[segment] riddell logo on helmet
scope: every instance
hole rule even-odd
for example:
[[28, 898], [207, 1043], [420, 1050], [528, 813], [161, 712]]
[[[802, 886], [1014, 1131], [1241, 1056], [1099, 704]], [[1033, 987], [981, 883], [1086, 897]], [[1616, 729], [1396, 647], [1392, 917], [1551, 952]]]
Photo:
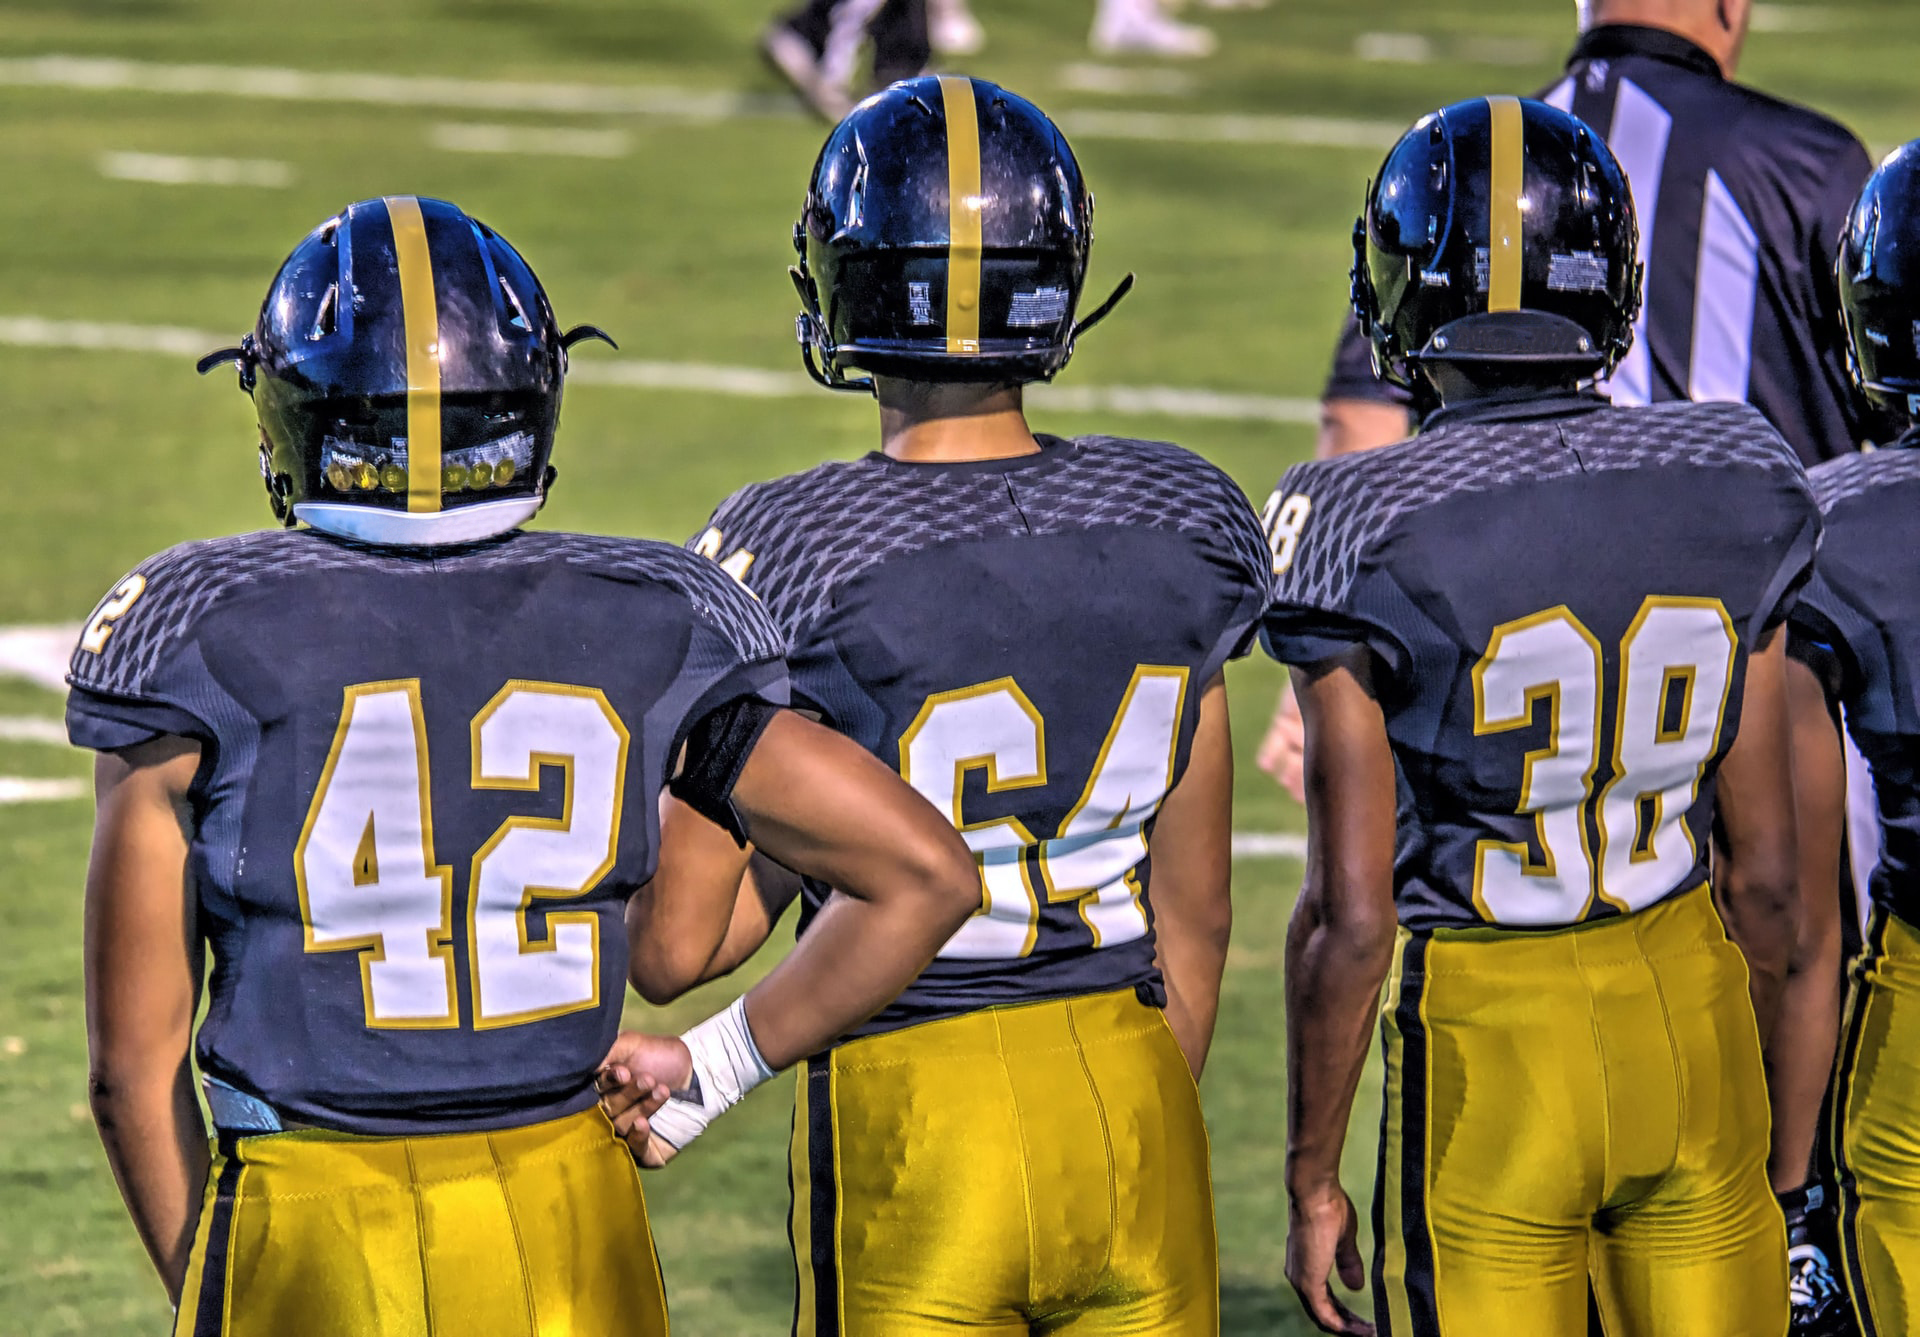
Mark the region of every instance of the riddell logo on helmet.
[[1450, 287], [1450, 276], [1446, 271], [1430, 270], [1423, 270], [1420, 274], [1421, 282], [1426, 285], [1440, 287]]

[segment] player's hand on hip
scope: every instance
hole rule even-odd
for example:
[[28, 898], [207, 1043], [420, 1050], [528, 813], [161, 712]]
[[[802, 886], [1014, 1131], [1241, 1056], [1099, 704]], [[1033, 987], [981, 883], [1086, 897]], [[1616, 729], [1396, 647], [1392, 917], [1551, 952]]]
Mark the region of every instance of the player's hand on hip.
[[1335, 1273], [1345, 1288], [1358, 1291], [1365, 1284], [1365, 1272], [1357, 1244], [1357, 1214], [1348, 1195], [1336, 1185], [1324, 1192], [1294, 1197], [1291, 1205], [1285, 1264], [1286, 1274], [1311, 1319], [1325, 1332], [1373, 1337], [1374, 1326], [1352, 1313], [1333, 1292], [1331, 1281]]
[[1278, 699], [1270, 727], [1256, 755], [1256, 764], [1291, 794], [1297, 802], [1304, 803], [1304, 728], [1297, 699], [1290, 682]]
[[674, 1085], [692, 1081], [691, 1053], [679, 1037], [662, 1037], [633, 1032], [621, 1032], [596, 1075], [596, 1087], [602, 1108], [643, 1168], [659, 1168], [673, 1158], [677, 1149], [653, 1133], [648, 1120], [667, 1103]]

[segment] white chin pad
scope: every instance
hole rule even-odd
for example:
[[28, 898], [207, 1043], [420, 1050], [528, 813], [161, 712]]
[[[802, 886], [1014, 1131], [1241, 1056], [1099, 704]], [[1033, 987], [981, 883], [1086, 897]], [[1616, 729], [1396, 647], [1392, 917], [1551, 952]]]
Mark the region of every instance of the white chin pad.
[[503, 534], [530, 520], [543, 505], [544, 496], [527, 496], [473, 504], [435, 512], [403, 512], [341, 503], [301, 502], [293, 507], [294, 518], [330, 535], [378, 545], [433, 547], [473, 542]]

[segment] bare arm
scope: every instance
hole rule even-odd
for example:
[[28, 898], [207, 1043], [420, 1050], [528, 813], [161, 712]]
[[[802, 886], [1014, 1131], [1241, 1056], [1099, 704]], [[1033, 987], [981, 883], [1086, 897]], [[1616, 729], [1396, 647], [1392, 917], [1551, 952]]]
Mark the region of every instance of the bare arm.
[[1800, 1188], [1810, 1173], [1821, 1105], [1832, 1069], [1838, 1036], [1841, 974], [1840, 865], [1846, 791], [1845, 760], [1824, 688], [1809, 666], [1789, 657], [1785, 665], [1799, 859], [1800, 931], [1789, 964], [1772, 1046], [1773, 1132], [1769, 1174], [1778, 1193]]
[[675, 797], [663, 793], [660, 800], [660, 854], [653, 880], [628, 902], [626, 918], [631, 983], [643, 999], [656, 1005], [666, 1004], [700, 982], [726, 972], [717, 967], [738, 902], [754, 900], [743, 882], [751, 854], [727, 832]]
[[1330, 399], [1322, 401], [1319, 433], [1315, 445], [1315, 458], [1324, 459], [1395, 443], [1407, 438], [1411, 431], [1411, 418], [1407, 410], [1399, 405], [1364, 399]]
[[190, 824], [185, 802], [200, 758], [196, 743], [169, 737], [95, 760], [97, 818], [86, 886], [85, 963], [91, 1107], [105, 1150], [133, 1222], [175, 1304], [178, 1300], [210, 1163], [206, 1130], [194, 1089], [190, 1053], [202, 959], [187, 868]]
[[1339, 1180], [1340, 1159], [1356, 1087], [1365, 1061], [1379, 991], [1389, 971], [1397, 922], [1392, 884], [1395, 823], [1395, 773], [1383, 713], [1371, 693], [1368, 656], [1361, 652], [1294, 673], [1304, 723], [1309, 836], [1306, 883], [1289, 927], [1286, 962], [1289, 1125], [1286, 1176], [1291, 1211], [1286, 1273], [1316, 1323], [1329, 1332], [1371, 1332], [1334, 1296], [1329, 1278], [1336, 1270], [1345, 1286], [1356, 1290], [1365, 1280], [1354, 1238], [1358, 1217]]
[[1150, 842], [1153, 869], [1151, 891], [1159, 964], [1168, 989], [1167, 1018], [1197, 1080], [1201, 1073], [1213, 1033], [1232, 922], [1231, 857], [1233, 763], [1225, 679], [1218, 675], [1204, 689], [1187, 769], [1161, 806]]
[[1799, 872], [1786, 685], [1785, 633], [1778, 629], [1749, 656], [1739, 734], [1718, 771], [1717, 806], [1724, 843], [1714, 871], [1717, 899], [1730, 936], [1747, 958], [1753, 1003], [1770, 1071], [1777, 1074], [1782, 1056], [1776, 1053], [1775, 1026], [1782, 990], [1797, 937]]
[[860, 745], [787, 711], [769, 724], [742, 771], [732, 796], [758, 846], [776, 861], [837, 888], [791, 953], [745, 996], [755, 1042], [769, 1066], [778, 1070], [825, 1046], [879, 1010], [918, 976], [938, 950], [981, 905], [982, 892], [976, 859], [949, 821]]

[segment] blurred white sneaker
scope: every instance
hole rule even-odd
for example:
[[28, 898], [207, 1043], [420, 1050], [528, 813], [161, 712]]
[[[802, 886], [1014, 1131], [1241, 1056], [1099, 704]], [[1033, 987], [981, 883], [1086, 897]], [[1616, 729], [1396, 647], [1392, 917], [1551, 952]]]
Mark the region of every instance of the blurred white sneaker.
[[1200, 58], [1213, 54], [1217, 44], [1215, 35], [1207, 28], [1178, 22], [1167, 17], [1155, 0], [1101, 0], [1090, 37], [1091, 48], [1101, 55], [1144, 54], [1185, 59]]
[[929, 41], [934, 52], [952, 56], [969, 56], [979, 53], [986, 44], [986, 32], [969, 8], [966, 0], [928, 0]]
[[827, 121], [836, 123], [852, 109], [855, 101], [847, 89], [837, 86], [824, 74], [820, 54], [804, 36], [783, 22], [775, 22], [763, 31], [759, 44], [762, 53], [772, 67], [784, 77], [805, 102]]

